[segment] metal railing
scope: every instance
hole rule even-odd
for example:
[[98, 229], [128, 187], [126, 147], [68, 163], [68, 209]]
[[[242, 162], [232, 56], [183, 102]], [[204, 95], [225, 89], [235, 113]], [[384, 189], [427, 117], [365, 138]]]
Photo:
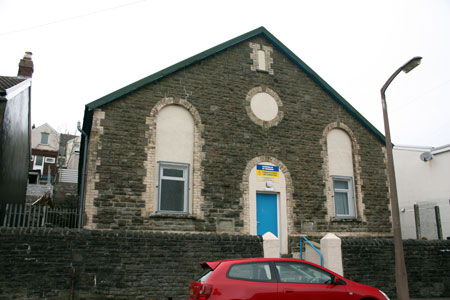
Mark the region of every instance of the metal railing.
[[7, 227], [45, 227], [43, 226], [51, 227], [78, 228], [78, 212], [76, 209], [72, 210], [66, 209], [52, 209], [45, 206], [35, 206], [20, 204], [6, 204], [5, 213], [4, 218], [0, 224]]
[[319, 254], [320, 258], [320, 265], [323, 266], [323, 257], [320, 251], [304, 236], [301, 236], [300, 239], [300, 259], [303, 260], [303, 249], [302, 240], [305, 240], [312, 248], [314, 250]]

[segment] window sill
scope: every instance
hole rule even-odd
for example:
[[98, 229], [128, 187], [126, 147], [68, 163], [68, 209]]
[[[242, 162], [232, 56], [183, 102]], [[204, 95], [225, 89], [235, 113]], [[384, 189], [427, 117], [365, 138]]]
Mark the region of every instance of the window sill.
[[361, 218], [353, 217], [345, 217], [337, 218], [339, 217], [334, 217], [330, 220], [333, 222], [346, 223], [353, 222], [357, 222], [361, 223], [362, 221], [362, 219]]
[[187, 213], [176, 213], [158, 212], [154, 212], [149, 215], [150, 218], [153, 218], [158, 219], [156, 218], [165, 219], [169, 219], [167, 218], [174, 219], [191, 219], [193, 220], [198, 219], [195, 216]]

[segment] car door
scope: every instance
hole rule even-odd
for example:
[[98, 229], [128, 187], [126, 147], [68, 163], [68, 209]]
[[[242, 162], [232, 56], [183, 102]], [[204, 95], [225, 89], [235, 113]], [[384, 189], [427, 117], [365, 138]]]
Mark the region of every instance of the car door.
[[309, 264], [295, 261], [274, 261], [279, 280], [278, 287], [278, 300], [292, 300], [296, 299], [309, 300], [344, 300], [351, 299], [351, 296], [344, 285], [338, 285], [334, 284], [334, 276], [326, 271]]

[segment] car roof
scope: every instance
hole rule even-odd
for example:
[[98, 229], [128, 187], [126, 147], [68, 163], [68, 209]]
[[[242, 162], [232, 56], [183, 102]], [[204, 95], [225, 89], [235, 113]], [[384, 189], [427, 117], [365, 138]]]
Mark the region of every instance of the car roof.
[[213, 271], [214, 270], [222, 263], [244, 263], [255, 262], [274, 261], [295, 261], [299, 262], [300, 261], [306, 263], [316, 265], [308, 261], [298, 259], [288, 258], [240, 258], [238, 259], [231, 259], [215, 261], [201, 263], [202, 268], [210, 267]]

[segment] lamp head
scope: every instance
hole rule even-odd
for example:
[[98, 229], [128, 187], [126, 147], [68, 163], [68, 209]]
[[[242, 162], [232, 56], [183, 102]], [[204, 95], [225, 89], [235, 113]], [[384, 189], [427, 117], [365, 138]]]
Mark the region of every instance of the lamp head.
[[412, 70], [419, 65], [420, 65], [422, 57], [417, 56], [413, 58], [404, 65], [403, 65], [401, 69], [406, 73], [410, 72]]

